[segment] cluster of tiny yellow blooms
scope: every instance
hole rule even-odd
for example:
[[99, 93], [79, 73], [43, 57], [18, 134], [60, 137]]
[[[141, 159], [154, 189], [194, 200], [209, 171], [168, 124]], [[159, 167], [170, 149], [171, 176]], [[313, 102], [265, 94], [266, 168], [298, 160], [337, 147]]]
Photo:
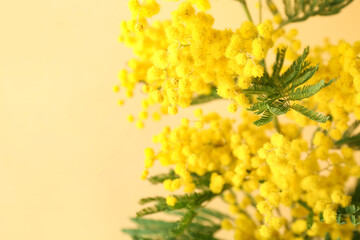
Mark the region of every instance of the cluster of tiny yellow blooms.
[[[347, 207], [351, 202], [351, 197], [344, 194], [344, 187], [350, 176], [359, 177], [360, 169], [355, 162], [352, 149], [348, 147], [342, 147], [340, 152], [333, 150], [333, 142], [330, 137], [321, 132], [316, 132], [313, 142], [314, 148], [310, 150], [307, 143], [304, 139], [295, 139], [290, 141], [282, 135], [277, 133], [271, 136], [271, 141], [267, 143], [258, 151], [258, 155], [261, 159], [265, 159], [271, 173], [269, 177], [260, 187], [260, 196], [264, 199], [257, 203], [257, 209], [263, 216], [266, 224], [262, 227], [267, 229], [265, 232], [269, 234], [268, 238], [273, 239], [278, 239], [272, 234], [277, 234], [276, 230], [279, 230], [284, 225], [284, 219], [277, 219], [275, 210], [282, 206], [293, 206], [299, 205], [299, 201], [303, 201], [311, 208], [315, 215], [323, 213], [325, 223], [321, 223], [317, 217], [313, 218], [315, 223], [309, 231], [307, 229], [305, 217], [310, 213], [306, 210], [301, 214], [292, 214], [293, 217], [300, 218], [289, 226], [291, 230], [288, 234], [295, 234], [300, 235], [306, 231], [308, 236], [314, 237], [318, 236], [322, 236], [332, 227], [337, 228], [336, 218], [337, 216], [336, 211], [338, 206]], [[352, 228], [344, 228], [338, 236], [335, 230], [328, 231], [336, 238], [341, 236], [341, 239], [347, 239], [351, 237], [351, 231], [347, 233], [345, 232]], [[284, 239], [291, 239], [290, 236]]]
[[[142, 90], [148, 97], [142, 101], [143, 112], [139, 114], [137, 125], [140, 129], [144, 126], [143, 122], [148, 116], [147, 111], [149, 106], [160, 103], [161, 111], [155, 113], [154, 119], [158, 120], [161, 114], [176, 114], [179, 107], [185, 108], [191, 104], [193, 98], [199, 95], [208, 94], [215, 87], [219, 96], [230, 100], [229, 111], [236, 112], [238, 106], [248, 106], [249, 102], [242, 90], [250, 86], [252, 77], [259, 77], [263, 75], [264, 69], [261, 63], [279, 35], [274, 33], [273, 26], [270, 21], [266, 21], [256, 26], [250, 21], [243, 22], [239, 28], [233, 31], [229, 29], [221, 30], [213, 28], [214, 18], [205, 12], [210, 6], [207, 0], [188, 0], [182, 1], [176, 10], [171, 13], [172, 19], [164, 21], [153, 21], [150, 25], [145, 18], [155, 15], [159, 11], [159, 7], [155, 0], [147, 0], [141, 3], [137, 0], [129, 0], [129, 6], [133, 16], [131, 20], [122, 22], [121, 29], [120, 41], [132, 49], [136, 57], [128, 62], [129, 70], [122, 69], [119, 74], [120, 84], [114, 87], [114, 91], [124, 90], [127, 97], [132, 97], [134, 90], [138, 83], [142, 84]], [[136, 119], [131, 115], [128, 120], [132, 122]], [[118, 104], [123, 105], [125, 100], [120, 100]]]
[[[324, 236], [328, 230], [335, 238], [341, 235], [342, 239], [351, 239], [353, 226], [349, 224], [340, 226], [336, 223], [337, 211], [338, 206], [347, 207], [351, 201], [351, 197], [345, 194], [344, 189], [345, 184], [351, 176], [360, 177], [360, 169], [355, 162], [352, 149], [348, 147], [343, 147], [339, 150], [333, 150], [333, 140], [321, 131], [315, 133], [311, 149], [307, 141], [295, 134], [300, 129], [287, 131], [282, 134], [276, 133], [269, 138], [267, 132], [273, 126], [258, 127], [251, 125], [255, 117], [244, 111], [241, 116], [242, 122], [234, 127], [234, 120], [222, 118], [216, 113], [204, 115], [199, 108], [195, 113], [196, 120], [183, 119], [181, 125], [173, 130], [167, 127], [158, 135], [154, 136], [154, 143], [161, 143], [161, 149], [157, 153], [151, 148], [145, 149], [145, 169], [141, 178], [146, 179], [150, 169], [157, 160], [162, 166], [173, 168], [178, 178], [165, 180], [163, 184], [165, 189], [172, 193], [166, 199], [168, 206], [174, 206], [178, 200], [172, 194], [182, 188], [185, 193], [190, 193], [196, 191], [196, 186], [193, 180], [193, 174], [200, 176], [211, 173], [209, 188], [214, 194], [222, 194], [224, 199], [229, 205], [230, 212], [236, 215], [235, 220], [225, 219], [222, 223], [223, 229], [234, 230], [234, 239], [301, 239], [305, 232], [310, 237]], [[307, 229], [306, 218], [309, 213], [299, 202], [304, 202], [313, 209], [314, 217], [314, 223], [311, 229]], [[292, 222], [280, 214], [279, 208], [291, 209]], [[325, 222], [320, 222], [319, 213], [323, 214]], [[255, 214], [247, 214], [248, 208], [252, 208]], [[245, 196], [237, 201], [238, 192]]]
[[317, 49], [316, 56], [319, 61], [326, 62], [320, 58], [326, 54], [330, 54], [331, 58], [326, 64], [320, 66], [318, 78], [337, 78], [335, 83], [324, 89], [319, 94], [314, 96], [312, 104], [315, 102], [319, 103], [318, 108], [321, 111], [329, 114], [333, 117], [333, 121], [322, 127], [329, 131], [332, 138], [336, 140], [340, 139], [342, 135], [348, 127], [348, 123], [355, 119], [360, 120], [360, 47], [360, 41], [356, 42], [352, 45], [344, 41], [340, 41], [336, 46], [326, 42], [324, 47]]

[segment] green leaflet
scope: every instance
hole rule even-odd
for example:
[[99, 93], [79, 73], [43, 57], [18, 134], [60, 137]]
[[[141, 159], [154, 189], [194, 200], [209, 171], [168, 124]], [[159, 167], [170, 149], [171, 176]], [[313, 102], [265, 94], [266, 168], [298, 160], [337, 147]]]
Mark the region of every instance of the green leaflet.
[[268, 110], [274, 115], [281, 115], [287, 113], [289, 109], [288, 102], [285, 102], [280, 100], [275, 102], [270, 105], [269, 103], [267, 106]]
[[158, 226], [162, 226], [171, 227], [175, 226], [175, 223], [173, 222], [169, 222], [161, 220], [148, 219], [142, 218], [131, 218], [131, 222], [132, 221], [137, 224], [147, 228], [157, 228]]
[[273, 66], [273, 76], [279, 76], [281, 70], [284, 62], [286, 50], [286, 48], [281, 48], [283, 49], [277, 49], [277, 52], [275, 64]]
[[[174, 180], [175, 179], [179, 178], [179, 176], [175, 173], [173, 169], [171, 169], [168, 173], [164, 173], [152, 176], [148, 178], [149, 182], [150, 182], [153, 184], [163, 184], [164, 181], [168, 179]], [[210, 179], [211, 173], [207, 173], [202, 176], [192, 173], [193, 181], [195, 184], [197, 188], [205, 190], [208, 188], [210, 181]]]
[[273, 115], [270, 111], [270, 110], [267, 109], [263, 114], [260, 119], [256, 120], [253, 125], [260, 126], [264, 125], [272, 121], [274, 116]]
[[[197, 216], [194, 218], [196, 222], [201, 222], [201, 223], [205, 222], [209, 223], [214, 224], [215, 221], [220, 221], [224, 219], [225, 218], [232, 219], [232, 217], [217, 210], [209, 208], [205, 208], [201, 207], [197, 209]], [[166, 213], [179, 216], [183, 216], [184, 214], [183, 210], [178, 210], [180, 211], [175, 211], [168, 212]]]
[[300, 100], [311, 97], [321, 90], [325, 85], [325, 81], [323, 80], [321, 80], [321, 81], [315, 84], [316, 85], [305, 86], [294, 89], [294, 91], [290, 92], [288, 96], [289, 98], [289, 100]]
[[319, 92], [322, 88], [326, 87], [332, 83], [335, 80], [333, 79], [326, 83], [324, 79], [313, 85], [302, 85], [312, 78], [320, 66], [308, 66], [311, 64], [306, 59], [309, 53], [309, 49], [307, 46], [302, 55], [298, 57], [284, 73], [280, 76], [281, 69], [283, 65], [286, 49], [278, 49], [277, 53], [276, 60], [273, 66], [273, 75], [264, 74], [261, 78], [254, 78], [251, 85], [248, 89], [243, 89], [243, 92], [249, 95], [257, 95], [256, 100], [248, 109], [258, 115], [262, 115], [259, 119], [253, 123], [257, 126], [261, 126], [271, 122], [274, 118], [274, 116], [285, 114], [292, 109], [300, 113], [313, 121], [322, 122], [329, 120], [329, 117], [323, 115], [294, 102], [308, 98]]
[[306, 69], [300, 74], [298, 78], [293, 81], [289, 87], [289, 90], [291, 90], [305, 83], [306, 82], [315, 74], [319, 67], [319, 65], [315, 66], [317, 67], [310, 67]]
[[158, 196], [156, 197], [152, 197], [144, 198], [140, 199], [139, 204], [143, 205], [151, 202], [155, 202], [164, 201], [165, 203], [166, 199], [164, 197]]
[[[141, 199], [142, 201], [147, 203], [155, 201], [156, 202], [155, 206], [143, 209], [137, 213], [137, 217], [130, 219], [137, 224], [137, 229], [123, 229], [124, 232], [130, 235], [134, 239], [152, 239], [156, 240], [169, 239], [179, 240], [186, 239], [201, 239], [218, 240], [213, 235], [221, 228], [220, 224], [222, 219], [226, 218], [228, 216], [218, 211], [202, 207], [203, 203], [217, 196], [210, 191], [201, 192], [183, 195], [178, 195], [175, 197], [179, 200], [174, 207], [167, 206], [165, 198], [161, 197], [153, 197]], [[179, 221], [167, 221], [143, 218], [143, 216], [158, 212], [163, 212], [180, 216]]]
[[173, 180], [177, 178], [179, 178], [180, 177], [176, 175], [174, 171], [175, 170], [170, 170], [169, 173], [163, 174], [159, 174], [148, 178], [149, 182], [153, 184], [162, 184], [166, 179], [170, 179]]
[[304, 66], [303, 64], [305, 60], [309, 53], [309, 47], [308, 47], [306, 48], [305, 48], [302, 55], [296, 59], [283, 75], [281, 75], [280, 80], [283, 86], [284, 85], [289, 85], [301, 72], [304, 68]]
[[259, 115], [260, 114], [264, 111], [266, 110], [268, 104], [269, 104], [273, 101], [260, 101], [256, 103], [250, 106], [251, 107], [247, 110], [253, 111], [257, 111], [255, 110], [259, 111]]
[[[221, 228], [219, 223], [208, 224], [204, 224], [198, 221], [194, 217], [193, 221], [188, 224], [185, 231], [181, 235], [175, 236], [170, 236], [169, 230], [177, 229], [178, 225], [180, 221], [167, 221], [151, 219], [139, 218], [131, 218], [131, 222], [132, 221], [137, 224], [137, 229], [123, 229], [122, 231], [130, 235], [134, 239], [143, 239], [141, 240], [150, 239], [158, 240], [167, 239], [174, 239], [178, 240], [187, 239], [201, 239], [218, 240], [213, 235]], [[186, 213], [181, 214], [182, 219], [186, 218]]]
[[191, 208], [194, 206], [196, 207], [201, 206], [202, 203], [211, 199], [216, 195], [211, 192], [212, 191], [202, 191], [204, 192], [181, 195], [175, 195], [175, 196], [178, 200], [175, 206], [171, 207], [166, 204], [166, 202], [165, 198], [158, 197], [154, 198], [146, 198], [151, 200], [156, 199], [158, 200], [153, 200], [157, 202], [154, 206], [145, 208], [141, 210], [136, 213], [137, 217], [141, 217], [152, 214], [165, 211], [169, 211], [181, 209], [186, 208]]
[[360, 147], [360, 134], [357, 134], [350, 137], [341, 138], [341, 139], [335, 142], [335, 146], [336, 145], [339, 147], [345, 144], [352, 148], [357, 149], [359, 149]]
[[315, 121], [319, 122], [324, 123], [330, 118], [329, 116], [325, 116], [319, 113], [315, 112], [314, 111], [309, 109], [304, 106], [297, 104], [295, 104], [290, 107], [303, 115], [308, 118]]
[[260, 94], [264, 93], [273, 92], [275, 90], [272, 86], [257, 84], [255, 85], [253, 85], [248, 88], [249, 89], [245, 89], [242, 91], [246, 94]]
[[297, 88], [289, 93], [288, 98], [289, 96], [289, 100], [301, 100], [307, 98], [308, 98], [314, 95], [318, 92], [323, 88], [331, 84], [335, 79], [332, 79], [327, 83], [323, 80], [313, 85], [309, 85]]
[[195, 218], [196, 214], [197, 214], [195, 210], [191, 209], [190, 210], [186, 212], [184, 216], [176, 223], [175, 227], [171, 229], [168, 235], [168, 238], [173, 238], [183, 233], [187, 227], [191, 224], [192, 220]]
[[206, 208], [200, 208], [199, 211], [200, 214], [203, 215], [207, 216], [208, 217], [213, 217], [219, 220], [223, 220], [225, 218], [229, 218], [229, 219], [233, 218], [228, 215], [214, 209]]
[[141, 210], [136, 213], [137, 218], [138, 217], [142, 217], [148, 215], [150, 215], [156, 213], [165, 211], [171, 209], [165, 204], [167, 203], [161, 203], [163, 204], [158, 203], [158, 204], [152, 207], [148, 207]]
[[123, 229], [123, 233], [124, 232], [130, 235], [144, 236], [145, 235], [151, 237], [148, 235], [163, 235], [167, 234], [167, 228], [173, 228], [176, 224], [177, 223], [170, 222], [160, 221], [149, 219], [140, 219], [145, 221], [142, 222], [144, 223], [137, 223], [143, 225], [142, 228], [136, 229]]

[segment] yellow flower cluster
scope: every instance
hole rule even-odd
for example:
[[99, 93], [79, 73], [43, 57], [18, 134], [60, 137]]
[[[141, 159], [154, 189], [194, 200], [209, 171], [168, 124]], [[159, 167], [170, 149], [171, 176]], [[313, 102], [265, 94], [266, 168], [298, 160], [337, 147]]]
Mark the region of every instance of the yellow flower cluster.
[[[152, 167], [155, 161], [159, 161], [162, 166], [173, 168], [178, 178], [165, 180], [163, 183], [166, 190], [173, 192], [182, 188], [185, 193], [193, 192], [197, 186], [193, 180], [193, 173], [200, 177], [210, 173], [209, 189], [216, 194], [223, 194], [231, 212], [237, 216], [237, 220], [233, 223], [229, 220], [223, 221], [222, 225], [224, 229], [235, 231], [235, 239], [295, 239], [294, 236], [300, 235], [306, 231], [309, 236], [320, 236], [330, 229], [337, 229], [336, 212], [338, 206], [346, 207], [351, 203], [351, 197], [345, 194], [344, 189], [345, 184], [351, 176], [360, 177], [360, 169], [355, 162], [352, 148], [342, 147], [340, 152], [333, 150], [333, 142], [331, 138], [320, 131], [315, 134], [313, 141], [313, 149], [309, 148], [307, 141], [301, 138], [294, 138], [293, 134], [286, 136], [276, 133], [269, 138], [266, 133], [267, 127], [256, 127], [250, 124], [254, 118], [246, 112], [242, 114], [242, 123], [234, 127], [234, 120], [221, 118], [217, 113], [204, 115], [200, 109], [195, 111], [196, 120], [183, 119], [181, 126], [172, 130], [167, 126], [160, 135], [154, 136], [154, 143], [161, 143], [161, 149], [156, 155], [151, 148], [145, 149], [145, 173]], [[305, 219], [310, 212], [302, 208], [301, 201], [314, 210], [314, 226], [308, 231]], [[290, 222], [279, 213], [280, 207], [292, 209], [294, 217], [299, 218], [294, 222]], [[232, 191], [243, 192], [244, 196], [239, 203]], [[177, 200], [170, 195], [167, 199], [168, 205], [173, 206]], [[252, 207], [257, 213], [253, 217], [246, 213], [248, 207]], [[319, 213], [323, 214], [325, 223], [320, 222]], [[352, 231], [350, 227], [341, 231]]]
[[[209, 94], [213, 87], [217, 87], [217, 93], [223, 98], [229, 99], [234, 103], [228, 107], [231, 112], [235, 112], [238, 106], [248, 106], [248, 100], [241, 90], [250, 87], [252, 77], [259, 77], [263, 75], [264, 69], [261, 61], [265, 58], [275, 39], [272, 22], [266, 21], [256, 26], [250, 21], [242, 22], [241, 27], [233, 31], [229, 29], [221, 30], [213, 28], [214, 18], [203, 11], [209, 8], [208, 0], [186, 0], [180, 3], [179, 7], [171, 13], [171, 20], [163, 21], [154, 21], [149, 25], [144, 17], [150, 17], [158, 12], [158, 6], [155, 0], [147, 0], [140, 4], [138, 0], [130, 0], [129, 4], [133, 18], [121, 24], [121, 34], [119, 40], [132, 49], [136, 57], [128, 62], [129, 70], [121, 70], [119, 74], [120, 86], [125, 89], [126, 96], [131, 97], [138, 82], [143, 84], [143, 91], [148, 97], [143, 102], [142, 106], [145, 111], [150, 105], [161, 104], [161, 113], [177, 114], [178, 107], [188, 107], [194, 97], [204, 94]], [[116, 85], [116, 91], [119, 91], [120, 87]], [[123, 105], [123, 100], [118, 103]]]
[[[286, 206], [291, 206], [302, 201], [312, 208], [315, 214], [323, 213], [325, 224], [331, 224], [336, 222], [336, 211], [338, 206], [344, 207], [349, 205], [352, 198], [344, 193], [344, 187], [350, 176], [360, 177], [359, 168], [354, 160], [352, 148], [343, 147], [340, 154], [332, 150], [333, 142], [329, 136], [325, 136], [322, 132], [317, 132], [312, 143], [317, 147], [314, 149], [308, 149], [308, 145], [306, 141], [302, 139], [288, 140], [282, 135], [277, 133], [272, 136], [270, 142], [265, 144], [258, 152], [260, 158], [265, 159], [270, 169], [271, 174], [265, 183], [260, 186], [260, 196], [265, 198], [257, 204], [258, 211], [265, 216], [265, 219], [272, 218], [276, 209], [281, 205]], [[306, 220], [294, 222], [292, 226], [292, 232], [296, 234], [300, 234], [307, 230], [306, 225]], [[282, 225], [267, 224], [275, 231], [279, 229]], [[320, 236], [314, 229], [311, 236]], [[320, 224], [320, 220], [315, 216], [314, 221]], [[306, 212], [302, 217], [306, 217], [310, 212]]]
[[[161, 151], [155, 156], [162, 166], [169, 166], [174, 165], [174, 169], [179, 178], [175, 180], [168, 180], [164, 181], [164, 185], [167, 190], [174, 191], [183, 186], [186, 193], [194, 191], [194, 184], [192, 181], [191, 172], [201, 176], [209, 172], [212, 173], [209, 187], [214, 193], [218, 193], [222, 192], [224, 185], [229, 184], [239, 187], [244, 182], [244, 178], [248, 177], [247, 169], [258, 166], [261, 162], [258, 157], [252, 161], [252, 157], [267, 139], [264, 131], [258, 131], [257, 127], [248, 127], [248, 123], [245, 122], [238, 126], [240, 133], [236, 131], [232, 130], [233, 121], [228, 119], [222, 119], [218, 114], [214, 113], [204, 116], [200, 110], [196, 111], [197, 118], [192, 127], [188, 119], [183, 119], [181, 126], [173, 130], [167, 127], [162, 133], [154, 137], [154, 142], [161, 143]], [[246, 184], [250, 190], [257, 187], [255, 179], [249, 180]], [[150, 166], [145, 162], [146, 170]]]

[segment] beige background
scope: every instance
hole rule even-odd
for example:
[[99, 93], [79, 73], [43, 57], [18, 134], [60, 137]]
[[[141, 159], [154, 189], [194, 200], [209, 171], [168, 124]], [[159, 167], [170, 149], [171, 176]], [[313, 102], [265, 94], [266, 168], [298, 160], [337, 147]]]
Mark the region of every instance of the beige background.
[[[8, 1], [2, 0], [0, 6], [0, 194], [0, 240], [61, 240], [65, 239], [100, 240], [130, 239], [119, 231], [123, 227], [132, 226], [128, 219], [139, 207], [136, 202], [140, 197], [164, 192], [160, 189], [138, 179], [142, 169], [143, 149], [151, 143], [151, 137], [171, 119], [154, 124], [142, 131], [138, 131], [124, 120], [127, 113], [136, 112], [133, 105], [139, 103], [140, 95], [120, 109], [116, 103], [119, 96], [112, 93], [112, 86], [117, 83], [117, 73], [131, 56], [130, 51], [117, 42], [120, 21], [129, 18], [126, 0], [56, 0]], [[343, 38], [353, 41], [360, 38], [359, 17], [360, 1], [356, 0], [351, 6], [336, 17], [314, 19], [301, 25], [301, 36], [306, 45], [318, 43], [327, 35], [336, 40]], [[216, 27], [238, 27], [244, 17], [239, 4], [231, 0], [215, 1], [213, 12], [217, 18]], [[190, 113], [190, 109], [179, 115], [184, 116]], [[208, 104], [207, 108], [212, 109], [216, 104]], [[169, 13], [165, 10], [162, 18]]]

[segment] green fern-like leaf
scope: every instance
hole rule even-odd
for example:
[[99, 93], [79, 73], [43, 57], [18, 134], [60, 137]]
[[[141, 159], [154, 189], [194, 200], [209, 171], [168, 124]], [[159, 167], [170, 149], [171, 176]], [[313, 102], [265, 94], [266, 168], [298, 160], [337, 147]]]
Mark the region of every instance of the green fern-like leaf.
[[185, 218], [186, 213], [181, 213], [181, 218], [182, 220], [178, 221], [167, 221], [151, 219], [139, 218], [131, 218], [132, 221], [137, 224], [137, 229], [123, 229], [122, 231], [130, 235], [134, 239], [151, 239], [155, 240], [166, 239], [186, 240], [191, 239], [205, 239], [218, 240], [213, 235], [221, 228], [219, 223], [215, 223], [208, 219], [205, 221], [198, 221], [198, 216], [196, 216], [184, 230], [184, 231], [173, 237], [170, 237], [171, 230], [179, 229], [179, 223]]
[[259, 111], [261, 113], [267, 109], [267, 105], [271, 103], [271, 101], [260, 101], [252, 105], [248, 108], [248, 110], [253, 111]]
[[[314, 0], [310, 1], [306, 0], [283, 0], [284, 7], [284, 11], [286, 15], [287, 19], [281, 23], [281, 27], [290, 23], [299, 22], [304, 21], [311, 17], [316, 16], [327, 16], [336, 14], [340, 12], [344, 8], [350, 4], [354, 0]], [[279, 13], [277, 11], [271, 10], [274, 15]], [[272, 9], [271, 5], [268, 4], [269, 8]], [[267, 0], [268, 3], [273, 1]]]
[[332, 83], [335, 79], [332, 79], [327, 83], [326, 84], [324, 80], [322, 80], [317, 83], [313, 85], [308, 85], [301, 87], [299, 87], [293, 90], [288, 94], [289, 100], [300, 100], [311, 97], [312, 96], [319, 92], [322, 88], [326, 87]]
[[246, 94], [257, 94], [270, 93], [275, 91], [275, 89], [273, 87], [265, 85], [257, 84], [251, 86], [247, 89], [243, 89], [243, 92]]
[[263, 114], [260, 119], [259, 119], [252, 123], [255, 124], [257, 126], [261, 126], [266, 124], [272, 121], [273, 119], [273, 115], [268, 109], [266, 110], [265, 110]]
[[191, 224], [192, 220], [194, 219], [196, 215], [196, 211], [192, 210], [187, 211], [183, 218], [177, 222], [175, 227], [174, 228], [170, 230], [168, 237], [171, 238], [173, 238], [183, 233], [187, 227]]
[[272, 76], [279, 76], [281, 70], [283, 65], [287, 48], [283, 48], [279, 49], [278, 47], [277, 51], [276, 60], [273, 66], [273, 72]]
[[308, 47], [304, 49], [303, 54], [296, 59], [283, 75], [281, 75], [280, 80], [282, 85], [285, 86], [286, 86], [292, 82], [301, 72], [303, 68], [303, 64], [305, 60], [309, 53], [309, 47]]
[[290, 107], [287, 101], [282, 101], [280, 100], [275, 102], [271, 104], [269, 104], [268, 103], [267, 108], [272, 114], [277, 115], [281, 115], [287, 113]]
[[135, 223], [142, 227], [143, 228], [150, 228], [165, 227], [169, 228], [174, 226], [177, 225], [173, 222], [169, 222], [161, 220], [150, 219], [140, 218], [131, 218], [130, 220]]
[[204, 202], [211, 200], [212, 198], [216, 196], [216, 194], [215, 194], [210, 191], [205, 191], [198, 193], [194, 193], [188, 194], [182, 197], [179, 197], [179, 198], [178, 202], [181, 203], [183, 202], [187, 204], [188, 207], [193, 207], [191, 206], [197, 207], [201, 206]]
[[318, 66], [308, 68], [303, 71], [291, 84], [289, 88], [289, 90], [295, 89], [297, 87], [303, 84], [309, 80], [317, 71], [319, 67], [319, 65], [316, 65]]
[[311, 97], [321, 90], [325, 85], [325, 81], [323, 80], [322, 80], [317, 83], [313, 85], [308, 85], [301, 87], [299, 87], [290, 92], [288, 96], [290, 100], [300, 100]]
[[262, 85], [268, 86], [272, 86], [272, 80], [268, 73], [266, 72], [264, 72], [263, 76], [254, 78], [252, 79], [252, 83]]
[[181, 210], [173, 210], [165, 212], [168, 214], [174, 214], [181, 217], [179, 221], [169, 221], [141, 218], [131, 218], [132, 221], [137, 224], [137, 229], [123, 229], [123, 232], [127, 233], [134, 239], [138, 239], [167, 240], [171, 239], [178, 240], [201, 239], [212, 240], [219, 240], [213, 236], [221, 228], [220, 224], [221, 220], [228, 216], [215, 210], [204, 208], [200, 206], [189, 209], [185, 208]]
[[224, 218], [231, 219], [232, 217], [217, 210], [208, 208], [200, 208], [199, 210], [199, 214], [202, 215], [204, 215], [208, 217], [213, 217], [219, 220], [223, 220]]
[[248, 110], [252, 111], [256, 114], [262, 117], [253, 123], [257, 126], [261, 126], [268, 123], [274, 119], [274, 116], [285, 114], [293, 107], [294, 109], [310, 119], [322, 122], [330, 119], [322, 115], [301, 107], [292, 102], [308, 98], [319, 92], [323, 88], [331, 84], [335, 80], [333, 79], [326, 83], [322, 80], [313, 85], [302, 85], [312, 78], [319, 68], [319, 65], [310, 67], [310, 62], [305, 60], [309, 53], [309, 47], [304, 49], [304, 50], [302, 55], [298, 57], [284, 73], [280, 77], [280, 73], [284, 60], [286, 49], [278, 49], [275, 63], [273, 66], [273, 74], [271, 77], [267, 75], [264, 77], [254, 79], [250, 88], [242, 90], [246, 93], [252, 95], [257, 95], [257, 102], [253, 103]]
[[123, 229], [123, 232], [129, 234], [133, 236], [146, 236], [151, 237], [151, 235], [166, 235], [168, 231], [169, 228], [172, 228], [176, 226], [176, 223], [149, 219], [137, 219], [142, 221], [141, 225], [139, 224], [140, 226], [142, 226], [137, 229]]
[[[275, 62], [273, 66], [273, 72], [271, 77], [266, 70], [261, 77], [253, 78], [249, 88], [240, 90], [248, 97], [251, 105], [248, 110], [252, 111], [257, 115], [262, 115], [259, 119], [253, 123], [257, 126], [261, 126], [270, 122], [278, 115], [286, 114], [292, 108], [310, 119], [321, 122], [328, 120], [329, 118], [305, 108], [300, 107], [293, 102], [311, 97], [317, 93], [323, 88], [331, 84], [335, 80], [333, 79], [326, 83], [324, 79], [313, 85], [303, 85], [310, 80], [319, 69], [319, 65], [314, 66], [310, 66], [310, 62], [305, 60], [309, 54], [309, 46], [303, 52], [290, 66], [283, 74], [280, 74], [282, 68], [285, 60], [286, 48], [278, 49]], [[200, 96], [192, 101], [194, 104], [207, 101], [219, 97], [216, 92], [216, 88], [213, 86], [211, 94], [204, 96]], [[177, 178], [176, 174], [168, 176], [157, 176], [149, 179], [153, 184], [161, 183], [166, 179], [172, 179]], [[296, 2], [292, 5], [291, 0], [286, 0], [288, 6], [296, 7], [296, 11], [290, 14], [295, 14], [302, 9], [303, 5]], [[205, 191], [208, 186], [208, 184], [195, 184]], [[272, 0], [267, 0], [267, 3], [272, 3]]]
[[155, 206], [151, 207], [148, 207], [141, 210], [136, 213], [136, 216], [139, 217], [144, 217], [142, 216], [150, 215], [156, 213], [163, 212], [170, 209], [166, 204], [159, 204]]
[[329, 116], [325, 116], [321, 114], [309, 109], [304, 106], [297, 104], [293, 104], [291, 107], [291, 108], [300, 113], [306, 117], [312, 120], [317, 122], [324, 123], [330, 118]]
[[139, 204], [143, 205], [151, 202], [166, 202], [166, 199], [164, 197], [158, 196], [156, 197], [152, 197], [144, 198], [140, 199]]
[[[213, 227], [217, 224], [214, 222], [223, 220], [224, 218], [231, 219], [232, 219], [232, 217], [228, 215], [218, 211], [214, 209], [203, 207], [198, 207], [196, 211], [197, 211], [197, 215], [194, 219], [193, 224], [197, 223], [208, 226], [209, 227]], [[183, 208], [180, 210], [176, 210], [168, 212], [166, 213], [169, 214], [183, 217], [185, 213]]]
[[[197, 207], [201, 206], [202, 203], [211, 199], [217, 195], [214, 194], [210, 191], [203, 191], [203, 192], [187, 194], [185, 195], [175, 195], [175, 196], [178, 200], [175, 205], [176, 206], [171, 207], [166, 204], [166, 202], [165, 198], [158, 197], [154, 198], [150, 198], [151, 202], [153, 200], [157, 202], [155, 206], [145, 208], [141, 210], [136, 213], [137, 217], [141, 217], [152, 214], [160, 212], [169, 211], [186, 208], [191, 207], [189, 208]], [[149, 200], [149, 198], [146, 200], [145, 201]]]
[[193, 179], [193, 182], [196, 186], [196, 188], [200, 189], [205, 191], [208, 190], [208, 187], [210, 183], [211, 174], [212, 173], [208, 172], [207, 173], [201, 176], [197, 175], [198, 174], [192, 173], [191, 175]]
[[148, 178], [148, 181], [153, 184], [162, 184], [166, 179], [170, 179], [173, 180], [177, 178], [179, 178], [173, 170], [170, 170], [169, 173], [159, 174]]

